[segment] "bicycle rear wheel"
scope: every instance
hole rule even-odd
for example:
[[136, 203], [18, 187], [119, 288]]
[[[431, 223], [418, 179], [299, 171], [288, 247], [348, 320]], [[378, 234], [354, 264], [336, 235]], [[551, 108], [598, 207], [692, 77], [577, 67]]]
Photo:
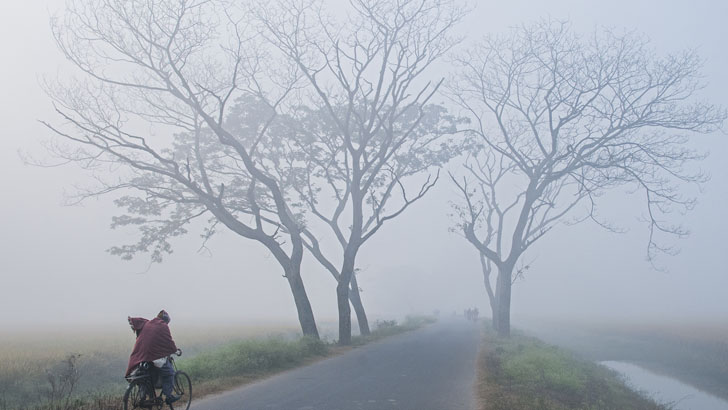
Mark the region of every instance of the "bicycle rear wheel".
[[175, 409], [188, 410], [190, 406], [192, 397], [191, 391], [192, 391], [191, 381], [188, 375], [181, 371], [175, 372], [174, 381], [174, 394], [180, 397], [179, 401], [174, 404]]
[[127, 388], [123, 397], [123, 409], [126, 410], [141, 409], [150, 407], [143, 407], [143, 404], [146, 399], [145, 395], [146, 383], [142, 381], [137, 380], [131, 382]]

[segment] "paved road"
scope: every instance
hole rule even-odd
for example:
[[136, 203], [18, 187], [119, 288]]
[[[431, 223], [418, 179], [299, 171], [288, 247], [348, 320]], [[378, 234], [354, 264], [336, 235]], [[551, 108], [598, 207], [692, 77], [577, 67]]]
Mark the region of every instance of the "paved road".
[[191, 406], [191, 410], [436, 410], [475, 410], [474, 388], [476, 355], [479, 339], [479, 332], [477, 326], [469, 322], [454, 320], [435, 324], [413, 332], [409, 332], [358, 348], [348, 353], [278, 375], [265, 380], [198, 401]]

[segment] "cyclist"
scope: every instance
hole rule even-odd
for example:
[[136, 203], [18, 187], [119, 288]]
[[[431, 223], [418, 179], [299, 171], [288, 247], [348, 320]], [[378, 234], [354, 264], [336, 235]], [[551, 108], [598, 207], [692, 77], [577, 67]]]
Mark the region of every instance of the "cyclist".
[[130, 374], [136, 366], [143, 362], [154, 362], [153, 369], [161, 379], [162, 391], [166, 398], [165, 403], [170, 404], [180, 399], [173, 392], [174, 368], [168, 358], [173, 353], [181, 354], [181, 349], [178, 349], [171, 335], [168, 325], [171, 319], [169, 315], [165, 310], [161, 310], [155, 318], [151, 320], [139, 317], [128, 317], [128, 321], [137, 338], [129, 360], [126, 376]]

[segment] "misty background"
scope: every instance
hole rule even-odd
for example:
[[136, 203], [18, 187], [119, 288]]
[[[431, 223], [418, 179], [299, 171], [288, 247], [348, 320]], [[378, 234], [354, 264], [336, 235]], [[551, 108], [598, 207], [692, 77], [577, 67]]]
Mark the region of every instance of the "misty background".
[[[54, 162], [42, 145], [52, 136], [37, 120], [58, 120], [40, 85], [43, 79], [68, 74], [70, 70], [53, 42], [49, 27], [49, 17], [63, 8], [64, 0], [34, 0], [0, 3], [0, 134], [5, 142], [0, 153], [0, 250], [0, 324], [6, 331], [46, 325], [64, 327], [111, 325], [125, 327], [126, 315], [150, 316], [163, 307], [171, 313], [175, 325], [192, 325], [202, 320], [233, 323], [269, 321], [295, 324], [295, 308], [279, 265], [261, 245], [222, 230], [201, 250], [200, 230], [174, 241], [175, 251], [160, 264], [149, 265], [149, 258], [141, 255], [129, 263], [107, 253], [109, 247], [135, 241], [135, 229], [109, 230], [112, 215], [118, 214], [109, 196], [77, 206], [64, 206], [65, 193], [94, 183], [89, 174], [72, 165], [44, 169], [23, 164], [23, 155]], [[666, 272], [655, 271], [645, 259], [648, 229], [638, 220], [644, 211], [640, 198], [621, 189], [605, 196], [602, 208], [607, 218], [629, 231], [624, 234], [609, 233], [588, 222], [570, 227], [561, 225], [523, 257], [532, 266], [513, 289], [513, 322], [541, 319], [685, 320], [690, 316], [711, 320], [728, 320], [725, 203], [728, 196], [728, 141], [725, 134], [694, 136], [692, 146], [711, 153], [699, 166], [713, 177], [699, 194], [697, 207], [686, 215], [672, 214], [673, 221], [689, 227], [691, 236], [677, 242], [682, 252], [675, 257], [661, 256], [657, 263], [670, 269]], [[357, 277], [368, 312], [373, 320], [438, 310], [445, 315], [474, 306], [489, 315], [477, 251], [461, 237], [449, 231], [449, 200], [457, 194], [447, 178], [441, 178], [433, 192], [383, 229], [360, 252]], [[480, 1], [458, 29], [471, 40], [546, 16], [570, 20], [577, 31], [586, 33], [600, 25], [646, 33], [660, 54], [696, 47], [705, 64], [702, 71], [709, 86], [700, 95], [717, 104], [728, 105], [728, 54], [726, 50], [728, 3], [716, 0], [587, 2], [578, 0], [518, 1], [503, 2]], [[309, 256], [304, 257], [303, 276], [315, 314], [320, 322], [336, 320], [335, 281]], [[448, 65], [442, 62], [439, 69], [444, 76]]]

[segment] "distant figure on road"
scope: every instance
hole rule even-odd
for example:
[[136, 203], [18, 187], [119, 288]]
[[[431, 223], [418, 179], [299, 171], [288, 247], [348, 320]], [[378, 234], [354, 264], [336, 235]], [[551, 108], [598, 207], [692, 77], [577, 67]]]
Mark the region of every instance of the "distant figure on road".
[[479, 311], [476, 306], [475, 308], [469, 308], [464, 311], [464, 315], [467, 320], [471, 320], [472, 321], [477, 322], [479, 313]]
[[149, 320], [139, 317], [128, 317], [129, 324], [137, 336], [135, 345], [131, 354], [126, 372], [127, 377], [141, 362], [153, 362], [153, 369], [156, 373], [157, 377], [161, 377], [162, 391], [165, 396], [167, 405], [176, 401], [180, 398], [173, 395], [173, 386], [174, 368], [168, 359], [170, 355], [177, 352], [181, 353], [181, 349], [178, 349], [171, 335], [168, 325], [171, 319], [169, 315], [165, 310], [161, 310], [155, 319]]

